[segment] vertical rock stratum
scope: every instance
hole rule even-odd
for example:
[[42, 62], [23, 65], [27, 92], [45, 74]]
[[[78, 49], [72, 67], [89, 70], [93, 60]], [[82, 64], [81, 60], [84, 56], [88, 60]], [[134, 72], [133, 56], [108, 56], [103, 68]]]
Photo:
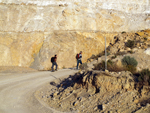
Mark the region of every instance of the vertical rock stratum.
[[82, 50], [83, 52], [83, 61], [84, 61], [93, 54], [96, 54], [100, 52], [104, 49], [104, 37], [108, 38], [107, 39], [107, 47], [111, 43], [113, 43], [113, 39], [116, 34], [123, 31], [130, 32], [139, 30], [150, 29], [150, 0], [128, 0], [124, 1], [118, 0], [96, 0], [92, 1], [88, 0], [73, 0], [75, 1], [67, 0], [4, 0], [0, 0], [0, 58], [0, 66], [17, 66], [30, 67], [41, 70], [48, 70], [51, 66], [50, 59], [54, 54], [58, 54], [58, 61], [59, 67], [71, 67], [76, 65], [75, 57], [76, 53]]

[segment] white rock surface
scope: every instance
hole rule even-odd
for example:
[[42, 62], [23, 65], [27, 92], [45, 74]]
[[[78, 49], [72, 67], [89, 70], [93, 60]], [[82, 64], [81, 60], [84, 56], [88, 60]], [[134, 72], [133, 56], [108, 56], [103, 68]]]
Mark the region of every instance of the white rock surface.
[[96, 0], [92, 1], [88, 0], [73, 0], [75, 1], [67, 0], [43, 0], [45, 1], [37, 0], [1, 0], [0, 11], [1, 16], [0, 17], [0, 22], [3, 27], [1, 27], [0, 31], [27, 32], [38, 31], [42, 31], [65, 30], [95, 30], [111, 32], [126, 31], [132, 31], [150, 28], [150, 19], [149, 15], [150, 11], [150, 4], [149, 0], [131, 0], [133, 1], [128, 0], [124, 1], [118, 0]]
[[143, 52], [146, 53], [148, 55], [150, 55], [150, 48], [148, 48]]

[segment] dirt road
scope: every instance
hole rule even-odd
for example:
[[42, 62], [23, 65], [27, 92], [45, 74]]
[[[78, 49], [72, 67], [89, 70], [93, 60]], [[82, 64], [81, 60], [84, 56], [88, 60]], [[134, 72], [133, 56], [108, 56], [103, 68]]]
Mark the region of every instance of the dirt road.
[[75, 70], [65, 69], [64, 70], [60, 70], [56, 72], [43, 71], [41, 72], [14, 73], [0, 73], [0, 113], [61, 113], [49, 107], [35, 98], [34, 93], [39, 87], [43, 86], [43, 84], [48, 83], [53, 80], [56, 79], [72, 74], [76, 72]]

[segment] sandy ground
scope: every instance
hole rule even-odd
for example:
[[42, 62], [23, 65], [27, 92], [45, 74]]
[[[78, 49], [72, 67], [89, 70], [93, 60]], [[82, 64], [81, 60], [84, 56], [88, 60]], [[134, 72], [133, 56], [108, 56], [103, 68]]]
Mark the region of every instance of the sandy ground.
[[9, 67], [0, 67], [0, 113], [59, 113], [61, 112], [54, 110], [56, 109], [51, 108], [47, 105], [38, 99], [37, 100], [35, 92], [40, 88], [45, 86], [50, 83], [50, 82], [63, 77], [67, 76], [76, 72], [78, 71], [74, 70], [68, 69], [59, 70], [55, 72], [45, 71], [37, 71], [29, 68]]

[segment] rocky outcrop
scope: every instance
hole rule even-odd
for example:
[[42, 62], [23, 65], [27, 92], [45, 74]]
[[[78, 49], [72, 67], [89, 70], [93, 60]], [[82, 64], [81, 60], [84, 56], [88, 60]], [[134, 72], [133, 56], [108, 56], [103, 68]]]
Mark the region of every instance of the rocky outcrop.
[[74, 88], [77, 89], [82, 87], [82, 88], [87, 90], [88, 93], [93, 94], [97, 93], [101, 93], [101, 95], [105, 94], [107, 92], [111, 92], [120, 90], [124, 89], [122, 90], [133, 90], [134, 88], [134, 79], [131, 73], [129, 72], [122, 72], [121, 71], [120, 76], [116, 76], [118, 75], [113, 73], [108, 74], [110, 73], [101, 72], [101, 74], [98, 70], [98, 72], [94, 72], [90, 71], [91, 72], [88, 72], [78, 76], [76, 75], [75, 75], [77, 79], [75, 81], [77, 82], [74, 84]]
[[[141, 49], [144, 50], [148, 48], [149, 48], [150, 44], [150, 30], [142, 30], [144, 31], [140, 31], [135, 33], [131, 32], [133, 33], [128, 33], [124, 32], [120, 33], [114, 37], [115, 41], [115, 43], [109, 47], [110, 51], [109, 50], [110, 54], [116, 54], [120, 52], [121, 53], [126, 53], [130, 51], [135, 52], [140, 52]], [[133, 44], [128, 43], [130, 44], [128, 44], [129, 45], [132, 46], [130, 45], [134, 46], [132, 47], [127, 46], [127, 45], [128, 41], [133, 41]]]
[[69, 77], [62, 80], [58, 84], [58, 80], [52, 82], [47, 86], [36, 92], [38, 95], [37, 99], [41, 99], [51, 107], [52, 107], [60, 111], [70, 112], [79, 111], [77, 112], [87, 113], [85, 112], [94, 113], [92, 112], [97, 113], [110, 112], [108, 113], [121, 112], [127, 113], [134, 112], [132, 113], [138, 112], [136, 113], [144, 112], [148, 113], [148, 112], [150, 108], [149, 104], [150, 88], [149, 86], [143, 86], [140, 90], [136, 85], [135, 79], [131, 72], [126, 71], [118, 72], [113, 72], [93, 71], [89, 71], [87, 72], [83, 72], [77, 73], [73, 76], [70, 75]]
[[[150, 71], [150, 59], [149, 55], [150, 39], [150, 34], [149, 30], [144, 30], [134, 33], [128, 33], [124, 32], [120, 33], [114, 37], [114, 44], [110, 44], [108, 48], [107, 49], [107, 54], [108, 66], [107, 66], [109, 71], [121, 71], [125, 70], [124, 67], [123, 63], [122, 65], [122, 60], [125, 56], [129, 56], [135, 59], [138, 63], [136, 69], [135, 69], [137, 73], [144, 69], [149, 69]], [[104, 62], [102, 61], [105, 61], [105, 56], [103, 52], [102, 54], [94, 55], [93, 56], [89, 58], [88, 68], [90, 70], [94, 69], [99, 70], [101, 70], [105, 68]], [[136, 72], [131, 72], [134, 73]]]

